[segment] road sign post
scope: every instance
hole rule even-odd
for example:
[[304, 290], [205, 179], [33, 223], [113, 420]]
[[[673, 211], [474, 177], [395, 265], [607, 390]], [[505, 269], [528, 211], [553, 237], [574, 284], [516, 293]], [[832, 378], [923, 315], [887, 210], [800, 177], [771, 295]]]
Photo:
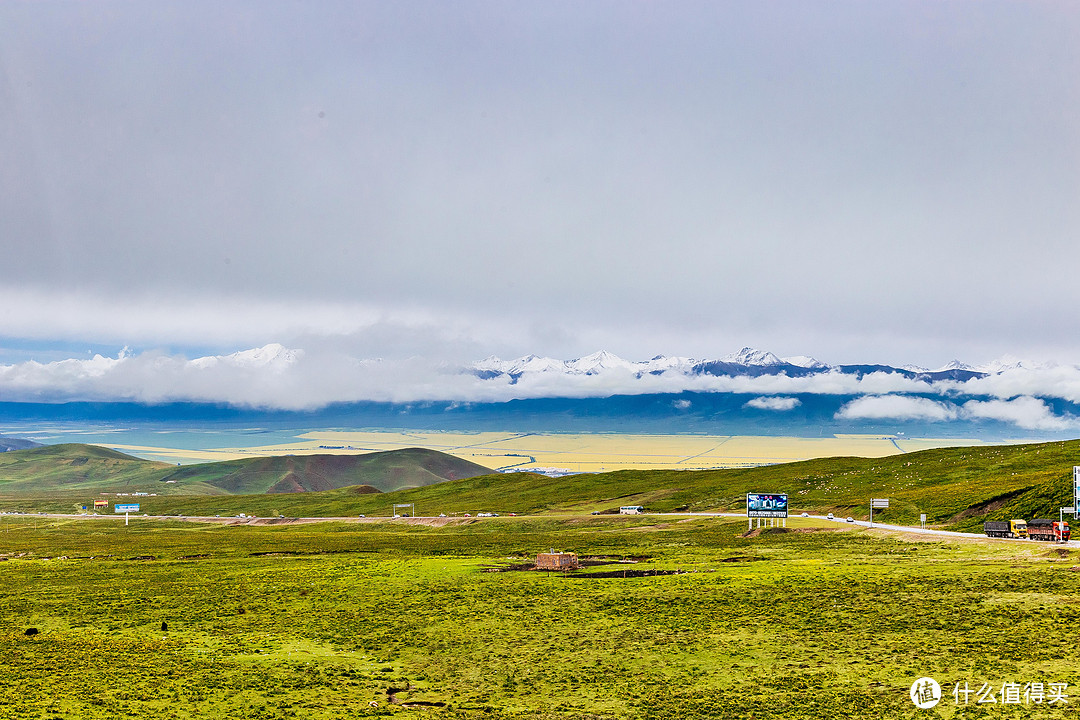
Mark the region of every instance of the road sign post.
[[140, 504], [135, 503], [133, 504], [119, 504], [114, 505], [114, 513], [124, 513], [125, 517], [125, 526], [129, 525], [129, 513], [140, 511]]
[[870, 514], [869, 525], [873, 527], [873, 511], [875, 508], [882, 509], [887, 509], [889, 506], [889, 499], [885, 498], [878, 498], [876, 499], [871, 499], [870, 504]]

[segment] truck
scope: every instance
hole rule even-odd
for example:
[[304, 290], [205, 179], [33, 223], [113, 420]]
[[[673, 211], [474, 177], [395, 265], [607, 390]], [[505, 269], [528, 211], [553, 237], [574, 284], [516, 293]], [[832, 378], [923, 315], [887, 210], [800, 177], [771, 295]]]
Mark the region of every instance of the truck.
[[1028, 524], [1028, 536], [1033, 539], [1037, 540], [1052, 541], [1068, 541], [1070, 538], [1070, 529], [1068, 523], [1063, 521], [1054, 521], [1050, 519], [1032, 519]]
[[988, 521], [984, 522], [984, 533], [990, 537], [1021, 538], [1027, 538], [1028, 536], [1026, 520], [1021, 519], [1015, 519], [1008, 521]]

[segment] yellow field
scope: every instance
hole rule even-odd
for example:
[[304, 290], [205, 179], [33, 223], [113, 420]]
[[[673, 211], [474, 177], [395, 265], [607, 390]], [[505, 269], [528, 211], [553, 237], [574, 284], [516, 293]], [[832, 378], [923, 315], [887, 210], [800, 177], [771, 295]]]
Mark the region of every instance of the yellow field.
[[834, 456], [878, 457], [937, 447], [980, 445], [978, 440], [962, 439], [898, 438], [894, 436], [848, 435], [814, 438], [751, 436], [587, 434], [521, 433], [482, 432], [478, 433], [378, 431], [347, 432], [319, 431], [300, 434], [293, 443], [254, 447], [195, 450], [113, 444], [117, 449], [170, 462], [192, 463], [271, 455], [328, 453], [355, 454], [420, 446], [440, 451], [496, 469], [515, 467], [520, 469], [553, 468], [575, 471], [607, 471], [632, 468], [698, 469], [744, 467]]

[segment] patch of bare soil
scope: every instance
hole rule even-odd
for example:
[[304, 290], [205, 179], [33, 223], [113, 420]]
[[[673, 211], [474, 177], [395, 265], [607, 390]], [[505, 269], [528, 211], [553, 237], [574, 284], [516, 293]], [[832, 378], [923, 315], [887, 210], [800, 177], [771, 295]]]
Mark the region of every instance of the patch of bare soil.
[[811, 533], [826, 532], [838, 532], [850, 529], [851, 526], [844, 525], [835, 527], [813, 527], [791, 528], [758, 528], [742, 533], [741, 537], [748, 538], [753, 538], [763, 534]]
[[[458, 526], [472, 524], [479, 521], [474, 518], [464, 518], [438, 517], [434, 518], [424, 517], [397, 518], [393, 522], [434, 527], [441, 527], [453, 525]], [[390, 519], [388, 518], [381, 518], [384, 520]]]

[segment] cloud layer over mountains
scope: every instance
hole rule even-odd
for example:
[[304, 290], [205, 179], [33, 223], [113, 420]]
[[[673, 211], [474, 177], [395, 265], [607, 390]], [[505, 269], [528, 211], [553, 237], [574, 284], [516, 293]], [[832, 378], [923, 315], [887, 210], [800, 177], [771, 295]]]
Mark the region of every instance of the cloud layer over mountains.
[[367, 401], [401, 403], [433, 401], [480, 403], [536, 398], [600, 398], [609, 396], [691, 392], [749, 395], [745, 408], [783, 414], [800, 407], [799, 395], [828, 395], [848, 398], [836, 415], [837, 419], [946, 422], [987, 419], [1034, 431], [1066, 431], [1080, 426], [1071, 415], [1056, 413], [1047, 400], [1080, 405], [1080, 366], [999, 361], [979, 368], [955, 362], [937, 370], [881, 365], [830, 365], [805, 357], [783, 359], [750, 348], [710, 361], [661, 356], [635, 363], [604, 352], [568, 361], [530, 356], [507, 361], [492, 357], [466, 365], [415, 358], [399, 360], [362, 359], [340, 353], [308, 352], [273, 344], [241, 352], [190, 359], [162, 353], [121, 354], [43, 363], [33, 361], [0, 366], [0, 392], [7, 401], [57, 402], [81, 400], [156, 403], [180, 401], [223, 403], [236, 406], [293, 410], [317, 409], [332, 403]]

